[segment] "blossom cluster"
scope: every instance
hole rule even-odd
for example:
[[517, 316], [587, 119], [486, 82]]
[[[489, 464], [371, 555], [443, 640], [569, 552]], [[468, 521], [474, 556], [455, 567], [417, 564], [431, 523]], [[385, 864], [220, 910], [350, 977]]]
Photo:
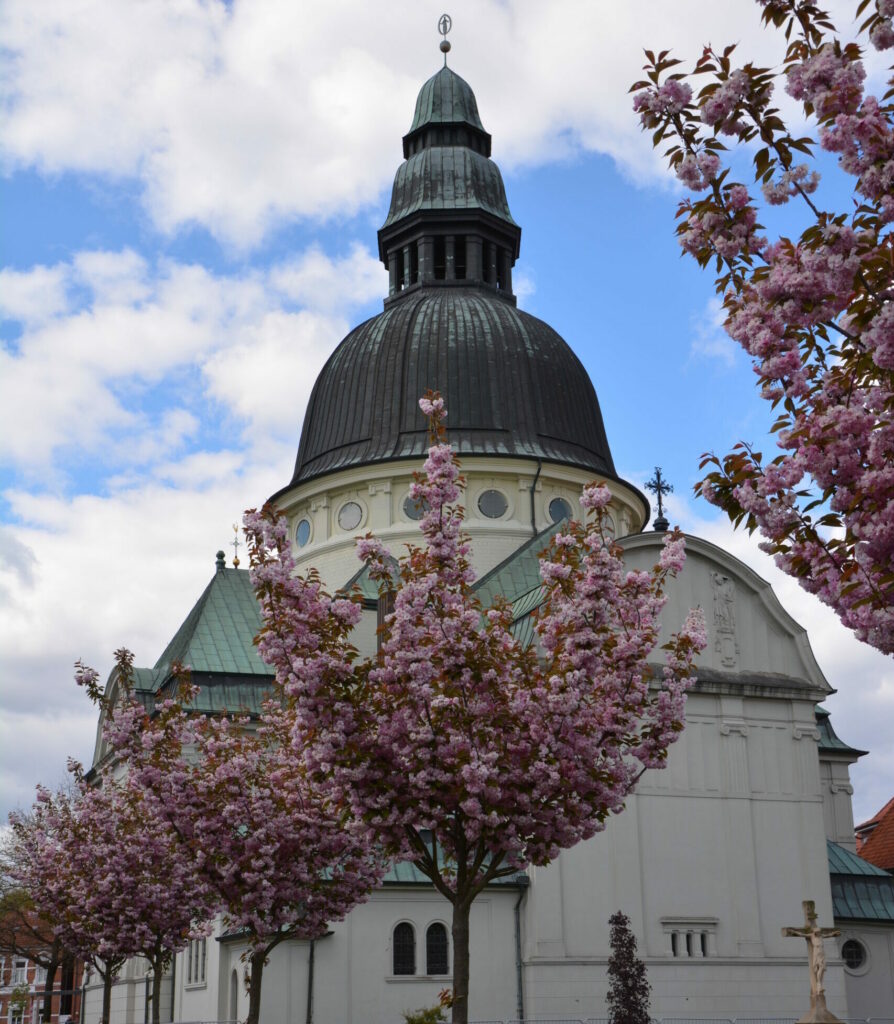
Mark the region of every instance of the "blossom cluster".
[[[785, 90], [816, 120], [818, 144], [839, 157], [839, 167], [855, 179], [853, 209], [840, 214], [825, 212], [817, 203], [819, 176], [806, 162], [794, 163], [794, 153], [811, 153], [812, 140], [792, 137], [776, 111], [767, 107], [775, 72], [746, 65], [732, 67], [733, 46], [719, 52], [707, 47], [693, 74], [714, 76], [685, 109], [670, 117], [644, 98], [661, 92], [661, 77], [672, 68], [676, 91], [684, 77], [666, 52], [650, 59], [647, 81], [636, 83], [634, 107], [659, 144], [670, 140], [669, 161], [682, 183], [698, 196], [681, 203], [677, 231], [680, 246], [703, 266], [715, 260], [729, 335], [751, 355], [763, 398], [780, 407], [773, 426], [780, 453], [769, 463], [744, 443], [722, 458], [706, 455], [702, 465], [713, 467], [699, 486], [700, 494], [725, 509], [733, 520], [760, 530], [766, 550], [806, 588], [832, 606], [859, 637], [888, 653], [894, 652], [894, 534], [894, 475], [888, 469], [894, 462], [894, 315], [890, 225], [894, 220], [894, 108], [889, 99], [864, 95], [865, 74], [858, 45], [837, 40], [826, 12], [794, 0], [759, 0], [766, 21], [784, 29], [790, 41], [783, 71]], [[704, 177], [697, 173], [699, 154], [723, 152], [722, 134], [761, 140], [752, 157], [765, 202], [775, 206], [798, 197], [809, 221], [800, 237], [768, 243], [758, 232], [758, 211], [744, 184], [728, 183], [723, 167]], [[878, 0], [863, 26], [878, 49], [894, 46], [894, 0]]]

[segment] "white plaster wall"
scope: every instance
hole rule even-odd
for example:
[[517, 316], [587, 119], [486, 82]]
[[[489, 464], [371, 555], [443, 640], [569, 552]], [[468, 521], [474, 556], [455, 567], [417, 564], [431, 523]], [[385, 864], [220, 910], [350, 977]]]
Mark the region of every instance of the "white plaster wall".
[[827, 838], [856, 853], [856, 845], [852, 806], [853, 787], [849, 777], [849, 765], [854, 759], [825, 755], [820, 760], [820, 770], [824, 808], [824, 817]]
[[894, 1018], [894, 928], [861, 923], [853, 926], [841, 925], [842, 935], [836, 940], [839, 948], [849, 939], [855, 939], [863, 945], [868, 954], [867, 962], [858, 970], [844, 969], [848, 1002], [848, 1011], [851, 1017]]
[[[821, 922], [833, 923], [815, 737], [801, 727], [812, 719], [812, 701], [746, 699], [695, 692], [689, 699], [686, 730], [671, 750], [667, 769], [648, 772], [622, 814], [609, 820], [605, 832], [563, 854], [553, 865], [532, 870], [532, 886], [525, 904], [525, 945], [527, 1002], [532, 1016], [600, 1016], [604, 1011], [609, 915], [621, 908], [630, 918], [653, 985], [653, 1015], [798, 1016], [807, 1009], [808, 979], [804, 943], [782, 937], [781, 928], [802, 922], [801, 900], [815, 899]], [[674, 925], [706, 929], [709, 956], [673, 957], [668, 936]], [[829, 1005], [843, 1015], [847, 1010], [841, 964], [833, 962], [826, 976]], [[723, 728], [732, 719], [736, 729]]]

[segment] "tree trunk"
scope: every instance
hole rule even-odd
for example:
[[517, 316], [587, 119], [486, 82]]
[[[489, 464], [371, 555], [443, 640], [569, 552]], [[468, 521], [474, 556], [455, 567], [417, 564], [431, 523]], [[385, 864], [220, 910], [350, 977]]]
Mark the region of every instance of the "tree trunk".
[[111, 1015], [110, 1014], [112, 990], [115, 975], [111, 968], [107, 964], [105, 973], [103, 975], [103, 988], [102, 1009], [101, 1024], [110, 1024]]
[[152, 969], [153, 973], [152, 982], [151, 1005], [151, 1020], [152, 1024], [160, 1024], [160, 999], [164, 968], [167, 958], [164, 953], [160, 953], [152, 960]]
[[56, 975], [60, 963], [59, 954], [59, 940], [55, 939], [50, 950], [50, 959], [47, 964], [43, 993], [43, 1000], [41, 1017], [45, 1024], [50, 1024], [52, 1016], [53, 989]]
[[244, 1024], [259, 1024], [261, 997], [261, 987], [264, 964], [266, 957], [266, 952], [253, 952], [250, 959], [249, 1013]]
[[453, 949], [453, 989], [452, 1024], [468, 1024], [469, 1007], [468, 1003], [469, 987], [469, 922], [471, 901], [455, 898], [453, 905], [452, 927]]

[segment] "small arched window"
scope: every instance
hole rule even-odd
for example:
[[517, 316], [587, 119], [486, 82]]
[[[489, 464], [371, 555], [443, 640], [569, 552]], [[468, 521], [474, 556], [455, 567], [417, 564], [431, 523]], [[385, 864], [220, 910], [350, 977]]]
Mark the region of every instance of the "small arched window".
[[395, 928], [393, 934], [393, 975], [412, 975], [416, 974], [415, 949], [415, 933], [412, 925], [406, 922], [401, 922]]
[[449, 973], [448, 954], [448, 939], [446, 927], [441, 923], [432, 923], [426, 931], [426, 975], [445, 975]]

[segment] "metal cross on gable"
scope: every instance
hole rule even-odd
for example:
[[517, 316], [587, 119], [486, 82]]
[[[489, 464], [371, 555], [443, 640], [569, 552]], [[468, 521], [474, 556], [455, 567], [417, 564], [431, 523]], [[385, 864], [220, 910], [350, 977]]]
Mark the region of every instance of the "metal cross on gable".
[[645, 483], [645, 487], [650, 491], [656, 495], [658, 506], [658, 514], [654, 521], [654, 528], [657, 530], [667, 530], [668, 526], [668, 522], [664, 515], [663, 497], [668, 494], [673, 493], [673, 486], [662, 476], [661, 467], [655, 467], [653, 479]]

